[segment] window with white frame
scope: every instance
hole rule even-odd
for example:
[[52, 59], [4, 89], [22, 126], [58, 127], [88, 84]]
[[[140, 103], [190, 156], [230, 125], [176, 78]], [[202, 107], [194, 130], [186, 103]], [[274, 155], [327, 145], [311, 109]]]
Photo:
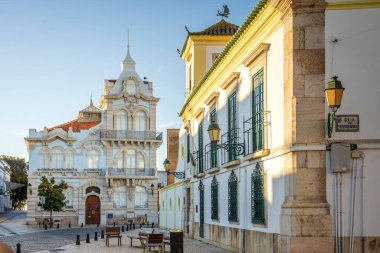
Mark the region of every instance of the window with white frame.
[[145, 167], [145, 161], [144, 157], [141, 153], [137, 153], [137, 168], [140, 169], [144, 169]]
[[134, 151], [136, 150], [130, 149], [128, 150], [123, 150], [120, 154], [117, 160], [117, 164], [118, 168], [137, 168], [141, 169], [145, 168], [145, 159], [143, 155], [139, 152]]
[[60, 150], [56, 149], [52, 151], [51, 158], [51, 167], [55, 169], [60, 168], [64, 168], [64, 159], [63, 152]]
[[65, 159], [65, 167], [68, 168], [74, 168], [74, 155], [72, 151], [68, 151], [66, 154]]
[[138, 131], [146, 131], [147, 127], [147, 118], [145, 112], [141, 111], [138, 111], [135, 115], [135, 130]]
[[128, 124], [127, 117], [127, 112], [124, 110], [120, 110], [116, 112], [115, 119], [115, 129], [118, 130], [127, 130], [127, 122]]
[[126, 208], [127, 206], [127, 196], [125, 191], [116, 191], [114, 194], [114, 208]]
[[87, 152], [88, 168], [91, 169], [95, 169], [100, 167], [98, 165], [99, 161], [99, 155], [97, 150], [90, 150]]
[[66, 191], [66, 203], [65, 208], [68, 209], [72, 209], [74, 205], [74, 190], [72, 188], [68, 188]]
[[148, 192], [145, 187], [137, 186], [136, 185], [135, 192], [135, 208], [148, 208]]
[[127, 92], [132, 95], [136, 94], [136, 85], [134, 80], [127, 80]]

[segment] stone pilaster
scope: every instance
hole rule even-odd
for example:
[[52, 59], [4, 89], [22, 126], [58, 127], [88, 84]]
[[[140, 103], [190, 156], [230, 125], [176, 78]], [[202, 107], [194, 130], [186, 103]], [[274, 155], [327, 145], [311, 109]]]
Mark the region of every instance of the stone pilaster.
[[[294, 1], [277, 1], [278, 8], [284, 13], [284, 94], [285, 144], [289, 146], [314, 145], [324, 144], [325, 136], [324, 130], [325, 120], [324, 116], [325, 104], [324, 98], [325, 52], [324, 46], [325, 2], [321, 0], [296, 0]], [[279, 252], [325, 252], [333, 252], [334, 241], [332, 237], [332, 229], [329, 205], [326, 200], [326, 184], [325, 151], [308, 151], [306, 152], [291, 152], [285, 155], [284, 169], [285, 183], [285, 200], [282, 207], [280, 236], [279, 241]]]
[[152, 102], [150, 105], [150, 109], [149, 122], [150, 126], [149, 127], [150, 131], [156, 131], [156, 103]]

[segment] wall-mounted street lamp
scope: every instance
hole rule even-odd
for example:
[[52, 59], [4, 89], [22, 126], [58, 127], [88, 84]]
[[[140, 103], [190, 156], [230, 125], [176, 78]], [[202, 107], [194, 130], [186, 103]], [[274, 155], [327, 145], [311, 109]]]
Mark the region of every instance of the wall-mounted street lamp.
[[222, 148], [229, 152], [231, 152], [235, 154], [236, 155], [240, 155], [244, 154], [244, 152], [245, 148], [244, 143], [228, 143], [216, 144], [219, 142], [220, 138], [220, 132], [221, 130], [218, 125], [215, 121], [212, 121], [209, 126], [207, 130], [211, 141], [211, 143], [215, 144], [216, 149]]
[[177, 179], [184, 179], [185, 177], [185, 173], [183, 172], [170, 172], [170, 161], [166, 158], [164, 161], [163, 165], [165, 170], [167, 173], [167, 175], [173, 174]]
[[344, 90], [344, 88], [342, 85], [341, 81], [339, 81], [337, 76], [333, 76], [331, 81], [327, 82], [327, 86], [325, 89], [325, 93], [327, 100], [328, 105], [332, 112], [333, 113], [328, 113], [328, 119], [327, 126], [328, 134], [328, 138], [331, 138], [331, 134], [333, 129], [333, 125], [335, 120], [335, 114], [336, 112], [339, 108], [341, 104], [342, 99]]
[[154, 191], [155, 187], [153, 183], [150, 185], [150, 186], [152, 197], [154, 195]]

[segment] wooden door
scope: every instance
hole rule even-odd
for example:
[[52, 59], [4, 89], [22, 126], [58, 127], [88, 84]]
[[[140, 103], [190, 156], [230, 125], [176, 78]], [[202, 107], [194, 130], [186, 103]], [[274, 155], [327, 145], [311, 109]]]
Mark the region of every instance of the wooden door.
[[100, 224], [100, 200], [98, 196], [92, 195], [90, 196], [88, 196], [86, 200], [86, 224]]

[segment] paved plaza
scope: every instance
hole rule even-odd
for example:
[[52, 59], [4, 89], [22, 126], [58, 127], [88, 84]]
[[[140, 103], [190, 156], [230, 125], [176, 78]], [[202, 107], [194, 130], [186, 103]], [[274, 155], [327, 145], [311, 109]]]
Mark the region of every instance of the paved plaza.
[[[85, 226], [84, 228], [76, 227], [70, 229], [66, 227], [59, 229], [54, 228], [46, 230], [37, 226], [25, 224], [26, 220], [25, 212], [12, 212], [0, 217], [0, 241], [9, 245], [15, 248], [17, 243], [21, 244], [21, 253], [32, 252], [46, 253], [57, 252], [70, 252], [87, 253], [106, 252], [115, 253], [122, 252], [139, 253], [143, 251], [138, 240], [133, 240], [133, 247], [130, 246], [130, 239], [126, 237], [131, 234], [138, 234], [140, 229], [122, 232], [122, 246], [117, 246], [117, 238], [111, 238], [109, 247], [105, 247], [105, 239], [100, 238], [101, 232], [105, 227]], [[232, 252], [188, 238], [184, 238], [184, 252], [189, 253], [225, 253]], [[75, 244], [76, 236], [80, 234], [81, 242], [79, 246]], [[90, 233], [90, 243], [85, 242], [87, 233]], [[94, 241], [95, 232], [98, 232], [98, 241]], [[166, 245], [166, 252], [170, 252], [170, 247]]]

